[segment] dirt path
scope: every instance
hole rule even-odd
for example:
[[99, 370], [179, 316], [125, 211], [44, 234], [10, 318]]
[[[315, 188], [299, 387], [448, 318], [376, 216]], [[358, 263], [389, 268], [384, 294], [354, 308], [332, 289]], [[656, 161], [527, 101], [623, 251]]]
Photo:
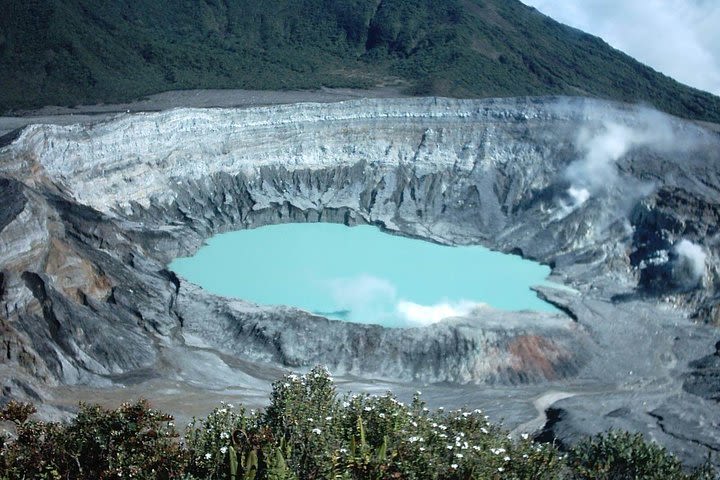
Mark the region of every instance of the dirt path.
[[158, 111], [181, 107], [192, 108], [210, 108], [214, 107], [233, 108], [306, 102], [330, 103], [358, 98], [395, 98], [404, 96], [398, 87], [379, 87], [371, 89], [331, 89], [287, 91], [232, 90], [186, 90], [170, 91], [152, 95], [137, 101], [117, 104], [84, 105], [75, 107], [48, 106], [39, 109], [18, 111], [9, 116], [0, 116], [0, 137], [14, 130], [32, 123], [46, 123], [62, 125], [81, 123], [91, 123], [126, 113]]
[[516, 437], [522, 434], [532, 434], [543, 428], [547, 420], [545, 410], [557, 401], [577, 395], [574, 393], [550, 390], [546, 392], [538, 397], [533, 401], [533, 404], [538, 413], [536, 417], [518, 426], [512, 430], [511, 435]]

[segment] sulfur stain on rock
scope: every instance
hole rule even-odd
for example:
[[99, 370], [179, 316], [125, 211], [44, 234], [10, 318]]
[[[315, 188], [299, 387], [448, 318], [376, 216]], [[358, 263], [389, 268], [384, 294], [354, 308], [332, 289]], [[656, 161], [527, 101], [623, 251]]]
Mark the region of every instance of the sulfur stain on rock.
[[110, 296], [112, 285], [109, 278], [97, 270], [94, 265], [82, 257], [68, 244], [54, 237], [51, 242], [47, 258], [45, 270], [53, 279], [56, 285], [69, 297], [79, 303], [84, 303], [86, 295], [100, 301], [104, 301]]
[[554, 380], [564, 376], [558, 372], [558, 365], [566, 362], [571, 355], [549, 339], [536, 335], [521, 335], [512, 340], [508, 346], [508, 351], [511, 355], [510, 364], [510, 368], [520, 374], [525, 373], [531, 376], [539, 374], [546, 379], [550, 380]]

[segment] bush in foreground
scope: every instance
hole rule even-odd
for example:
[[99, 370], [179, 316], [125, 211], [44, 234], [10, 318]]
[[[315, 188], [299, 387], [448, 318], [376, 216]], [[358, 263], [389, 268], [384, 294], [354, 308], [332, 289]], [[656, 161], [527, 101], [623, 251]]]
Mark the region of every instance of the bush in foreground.
[[289, 375], [275, 383], [268, 408], [258, 412], [224, 403], [204, 419], [196, 419], [187, 427], [184, 439], [180, 439], [169, 416], [154, 410], [144, 401], [124, 405], [115, 411], [82, 404], [78, 416], [67, 424], [47, 423], [28, 420], [34, 409], [26, 404], [9, 403], [2, 412], [2, 419], [13, 423], [15, 431], [0, 437], [0, 480], [29, 478], [50, 479], [178, 478], [183, 479], [281, 480], [338, 479], [608, 479], [688, 479], [715, 478], [709, 470], [683, 473], [680, 462], [657, 445], [646, 443], [640, 435], [614, 432], [587, 440], [566, 454], [551, 445], [535, 443], [525, 436], [513, 440], [504, 429], [489, 422], [480, 410], [429, 411], [417, 393], [410, 404], [403, 404], [389, 393], [383, 396], [354, 395], [338, 396], [328, 372], [317, 367], [304, 376]]
[[181, 477], [186, 463], [186, 451], [177, 440], [179, 436], [171, 421], [173, 417], [152, 409], [146, 401], [141, 400], [133, 404], [125, 404], [115, 410], [106, 410], [101, 407], [81, 404], [77, 416], [68, 424], [35, 421], [27, 419], [36, 410], [30, 405], [10, 402], [0, 414], [0, 419], [14, 423], [13, 433], [0, 434], [0, 479], [85, 479], [140, 478], [167, 479]]

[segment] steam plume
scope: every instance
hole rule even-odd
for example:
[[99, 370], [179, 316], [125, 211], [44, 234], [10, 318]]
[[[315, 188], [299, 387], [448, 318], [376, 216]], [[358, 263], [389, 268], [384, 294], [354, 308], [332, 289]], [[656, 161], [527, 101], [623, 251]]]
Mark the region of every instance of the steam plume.
[[[621, 189], [624, 196], [646, 195], [652, 189], [647, 185], [641, 185], [637, 180], [621, 179], [619, 175], [617, 165], [619, 161], [635, 148], [643, 147], [662, 152], [676, 151], [691, 148], [694, 141], [675, 134], [671, 117], [649, 109], [637, 108], [633, 121], [624, 123], [615, 120], [605, 119], [598, 123], [585, 125], [578, 133], [575, 143], [579, 158], [568, 166], [564, 173], [565, 178], [571, 185], [566, 191], [567, 198], [560, 201], [561, 210], [558, 214], [561, 218], [582, 205], [588, 200], [602, 191]], [[603, 113], [591, 111], [592, 117]]]
[[446, 318], [464, 316], [470, 313], [480, 305], [475, 302], [463, 301], [455, 303], [443, 302], [433, 305], [428, 306], [422, 305], [412, 302], [402, 300], [397, 303], [397, 311], [408, 323], [416, 325], [427, 325], [436, 323]]
[[673, 275], [676, 282], [681, 286], [691, 288], [695, 287], [701, 282], [705, 272], [706, 254], [700, 246], [686, 239], [683, 239], [673, 247], [674, 252], [677, 256], [673, 270]]
[[349, 312], [348, 320], [364, 323], [370, 322], [396, 326], [410, 327], [423, 326], [439, 322], [446, 318], [464, 316], [483, 304], [462, 300], [456, 302], [444, 301], [431, 305], [424, 305], [403, 299], [398, 296], [396, 287], [388, 280], [368, 275], [360, 275], [355, 277], [334, 279], [330, 283], [331, 293], [335, 304], [334, 308]]

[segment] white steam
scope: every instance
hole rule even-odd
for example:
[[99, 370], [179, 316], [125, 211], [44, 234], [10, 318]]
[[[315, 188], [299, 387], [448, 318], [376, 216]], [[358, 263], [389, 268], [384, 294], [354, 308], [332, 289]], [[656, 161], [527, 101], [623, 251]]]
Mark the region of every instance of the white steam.
[[447, 318], [467, 315], [484, 304], [463, 300], [455, 302], [445, 301], [430, 305], [422, 305], [399, 297], [395, 286], [388, 280], [365, 274], [353, 277], [333, 279], [329, 284], [332, 298], [335, 304], [334, 309], [348, 312], [348, 320], [364, 323], [372, 322], [386, 325], [411, 327], [428, 325], [439, 322]]
[[427, 306], [404, 300], [400, 300], [397, 305], [396, 310], [409, 324], [428, 325], [439, 322], [447, 318], [464, 316], [469, 314], [482, 304], [466, 301], [462, 301], [454, 303], [444, 302]]
[[618, 183], [617, 163], [631, 148], [649, 143], [650, 139], [647, 132], [636, 130], [624, 125], [606, 121], [599, 130], [586, 128], [580, 130], [576, 143], [581, 158], [570, 164], [565, 172], [566, 179], [570, 182], [570, 186], [566, 191], [571, 202], [562, 204], [565, 215], [585, 203], [589, 198], [604, 190], [609, 190]]
[[387, 280], [369, 275], [360, 275], [355, 277], [334, 279], [330, 283], [331, 296], [338, 310], [348, 311], [350, 315], [348, 319], [362, 323], [372, 322], [384, 324], [390, 320], [396, 303], [397, 293], [395, 286]]
[[571, 204], [566, 206], [566, 208], [576, 207], [581, 205], [589, 199], [591, 195], [590, 191], [584, 187], [580, 187], [572, 186], [568, 188], [567, 192], [571, 199]]
[[582, 205], [592, 197], [600, 193], [618, 189], [625, 190], [622, 195], [648, 194], [650, 189], [648, 185], [640, 185], [639, 182], [620, 178], [617, 165], [619, 161], [635, 148], [646, 147], [655, 151], [669, 152], [690, 148], [689, 140], [676, 135], [670, 117], [650, 109], [637, 108], [635, 119], [630, 124], [607, 119], [594, 125], [585, 125], [579, 131], [574, 143], [580, 158], [569, 164], [563, 175], [570, 185], [566, 192], [567, 199], [560, 201], [561, 210], [557, 217], [562, 218]]
[[370, 300], [384, 302], [396, 298], [396, 288], [392, 283], [384, 279], [368, 275], [360, 275], [355, 277], [334, 279], [330, 283], [333, 298], [340, 307], [350, 309], [355, 307]]
[[693, 287], [698, 285], [704, 276], [707, 255], [700, 246], [686, 239], [683, 239], [675, 245], [673, 249], [677, 256], [676, 266], [672, 269], [677, 282], [688, 287]]

